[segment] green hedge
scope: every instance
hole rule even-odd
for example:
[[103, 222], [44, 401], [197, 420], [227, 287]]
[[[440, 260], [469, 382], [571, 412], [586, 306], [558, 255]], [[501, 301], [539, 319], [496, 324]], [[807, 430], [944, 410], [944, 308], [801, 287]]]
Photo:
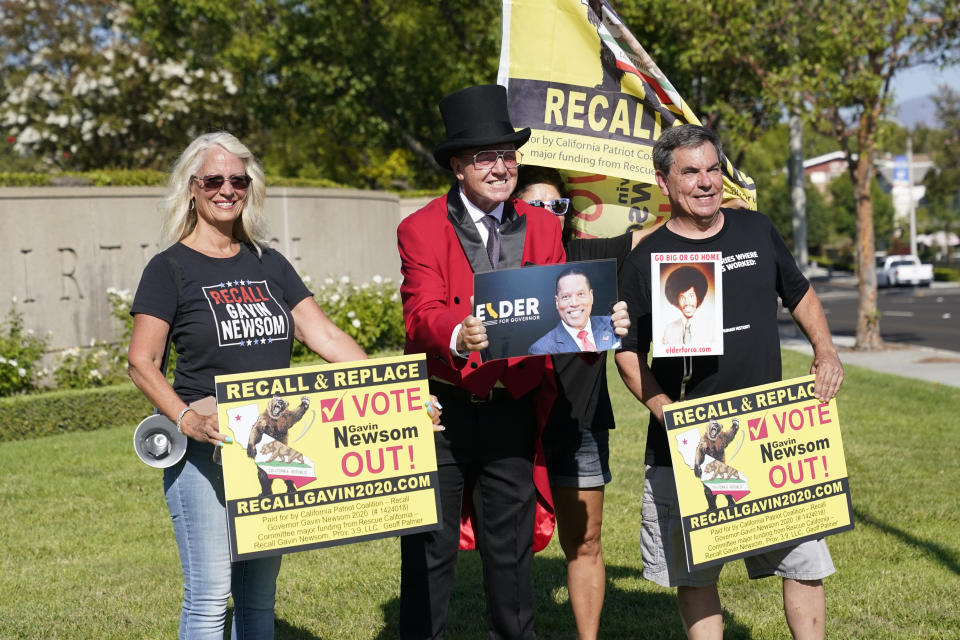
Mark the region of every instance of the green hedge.
[[135, 425], [152, 412], [153, 407], [143, 394], [131, 383], [93, 389], [57, 391], [45, 393], [0, 398], [0, 442], [29, 439], [76, 431], [87, 431], [121, 425]]
[[19, 172], [0, 172], [0, 187], [17, 187], [40, 186], [48, 186], [52, 183], [50, 175], [46, 174]]
[[[164, 186], [169, 176], [166, 172], [146, 169], [104, 169], [84, 172], [66, 172], [57, 174], [22, 172], [0, 172], [0, 187], [80, 186]], [[266, 178], [268, 186], [323, 188], [346, 188], [346, 186], [325, 178], [284, 177], [271, 175]], [[439, 189], [396, 192], [402, 197], [436, 196], [445, 193], [447, 188]]]
[[109, 169], [84, 172], [71, 172], [63, 175], [67, 177], [74, 179], [75, 183], [87, 182], [90, 186], [162, 186], [166, 184], [169, 176], [164, 172], [153, 170], [130, 170]]
[[960, 269], [952, 267], [940, 266], [934, 266], [934, 279], [938, 281], [955, 282], [960, 281]]
[[[57, 174], [18, 172], [0, 172], [0, 187], [73, 186], [165, 186], [170, 175], [165, 172], [147, 169], [104, 169], [84, 172], [66, 172]], [[267, 176], [267, 186], [340, 188], [344, 186], [330, 180], [322, 178], [289, 178], [278, 176]]]

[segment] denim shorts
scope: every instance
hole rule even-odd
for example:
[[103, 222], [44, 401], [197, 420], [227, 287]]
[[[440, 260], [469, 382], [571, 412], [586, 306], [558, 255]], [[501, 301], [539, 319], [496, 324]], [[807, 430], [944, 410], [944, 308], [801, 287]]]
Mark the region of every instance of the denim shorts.
[[[690, 572], [687, 568], [680, 513], [672, 467], [647, 465], [642, 506], [642, 521], [641, 542], [644, 577], [662, 586], [669, 587], [683, 586], [700, 587], [716, 584], [723, 565], [712, 566]], [[743, 558], [749, 577], [753, 579], [775, 575], [796, 580], [818, 580], [833, 574], [835, 570], [827, 545], [822, 538], [801, 543], [797, 546], [778, 549]]]
[[601, 487], [610, 482], [612, 478], [609, 465], [609, 429], [577, 431], [561, 429], [552, 429], [548, 425], [542, 436], [542, 440], [549, 479], [551, 486], [570, 488], [590, 488]]

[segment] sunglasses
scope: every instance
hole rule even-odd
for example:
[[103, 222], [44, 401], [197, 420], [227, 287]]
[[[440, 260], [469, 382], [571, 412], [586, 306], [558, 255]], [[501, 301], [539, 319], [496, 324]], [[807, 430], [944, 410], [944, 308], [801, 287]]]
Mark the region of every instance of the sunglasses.
[[527, 201], [531, 206], [544, 208], [556, 215], [559, 216], [566, 214], [569, 206], [570, 200], [569, 198], [559, 198], [549, 201], [537, 200]]
[[227, 180], [235, 190], [246, 190], [249, 186], [252, 180], [249, 175], [243, 174], [241, 175], [234, 175], [227, 178], [221, 175], [191, 176], [191, 179], [197, 180], [205, 191], [218, 191]]
[[496, 163], [498, 159], [502, 159], [506, 168], [510, 169], [514, 169], [518, 167], [522, 160], [522, 155], [519, 151], [513, 150], [484, 150], [473, 154], [472, 159], [473, 163], [477, 169], [483, 171], [490, 170]]

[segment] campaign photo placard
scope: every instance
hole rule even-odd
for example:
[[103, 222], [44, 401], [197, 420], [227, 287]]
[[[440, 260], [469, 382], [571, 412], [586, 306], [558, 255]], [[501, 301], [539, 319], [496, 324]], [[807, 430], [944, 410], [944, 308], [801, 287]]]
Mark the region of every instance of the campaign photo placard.
[[667, 429], [680, 508], [688, 568], [692, 570], [853, 529], [852, 508], [836, 398], [822, 404], [814, 395], [814, 376], [807, 376], [668, 405], [664, 409], [664, 422]]
[[474, 274], [474, 315], [481, 320], [486, 329], [489, 345], [481, 354], [483, 361], [509, 357], [586, 351], [599, 352], [620, 347], [620, 338], [614, 332], [611, 318], [612, 308], [617, 300], [616, 260], [595, 260], [499, 270]]
[[721, 269], [722, 256], [720, 252], [691, 252], [687, 253], [655, 253], [651, 255], [652, 357], [663, 357], [723, 355], [723, 303]]
[[222, 460], [231, 557], [234, 561], [436, 529], [440, 528], [438, 482], [432, 421], [424, 405], [429, 399], [425, 355], [414, 355], [219, 376], [215, 379], [220, 432], [232, 436], [233, 442], [222, 447]]

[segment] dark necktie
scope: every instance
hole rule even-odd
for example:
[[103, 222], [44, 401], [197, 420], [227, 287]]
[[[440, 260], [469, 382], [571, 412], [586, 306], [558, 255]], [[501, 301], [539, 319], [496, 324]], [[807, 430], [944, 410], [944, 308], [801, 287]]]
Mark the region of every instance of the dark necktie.
[[488, 238], [486, 246], [488, 256], [493, 270], [497, 269], [500, 251], [500, 244], [499, 223], [497, 219], [490, 215], [484, 215], [481, 220], [488, 230]]

